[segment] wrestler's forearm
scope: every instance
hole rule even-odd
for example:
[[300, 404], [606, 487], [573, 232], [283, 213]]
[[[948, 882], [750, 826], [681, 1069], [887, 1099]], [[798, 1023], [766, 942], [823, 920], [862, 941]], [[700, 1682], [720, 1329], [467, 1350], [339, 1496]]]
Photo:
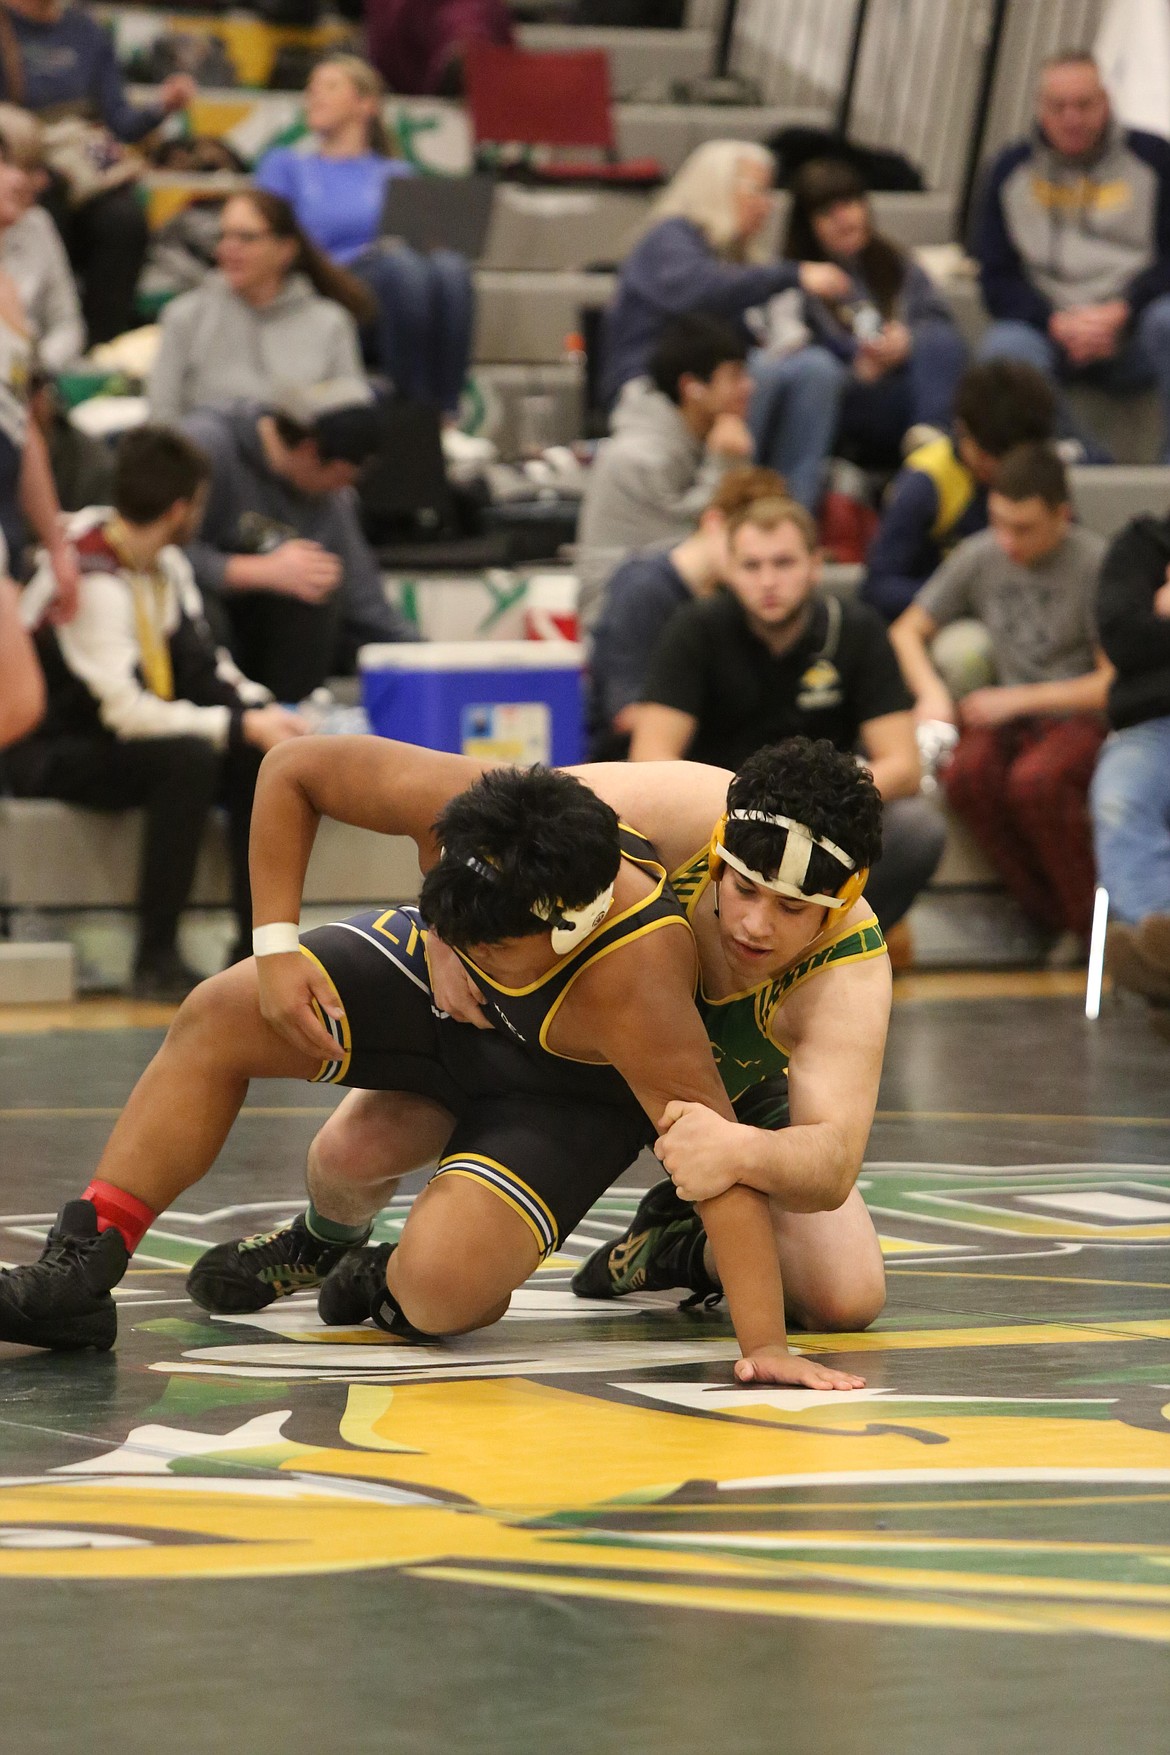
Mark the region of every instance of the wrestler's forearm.
[[715, 1258], [715, 1266], [726, 1297], [740, 1349], [745, 1356], [764, 1346], [786, 1345], [783, 1292], [778, 1256], [766, 1196], [739, 1184], [714, 1199], [697, 1205]]
[[834, 1122], [806, 1122], [780, 1130], [746, 1129], [746, 1148], [740, 1160], [738, 1183], [763, 1193], [787, 1211], [807, 1213], [836, 1210], [848, 1196], [856, 1180], [868, 1130], [866, 1125], [859, 1148]]
[[249, 847], [249, 864], [255, 925], [279, 922], [299, 922], [306, 873], [320, 818], [291, 767], [281, 756], [290, 744], [283, 744], [269, 753], [261, 765], [254, 798]]

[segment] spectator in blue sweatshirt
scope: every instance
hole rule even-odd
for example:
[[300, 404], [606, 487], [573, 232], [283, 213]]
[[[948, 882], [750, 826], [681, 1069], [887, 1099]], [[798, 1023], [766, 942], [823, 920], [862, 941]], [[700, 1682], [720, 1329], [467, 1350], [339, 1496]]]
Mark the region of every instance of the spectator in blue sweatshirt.
[[803, 165], [792, 183], [792, 206], [783, 253], [792, 260], [833, 262], [849, 276], [848, 292], [843, 299], [804, 297], [802, 313], [815, 341], [830, 350], [849, 370], [837, 434], [839, 447], [864, 467], [897, 468], [906, 431], [917, 424], [949, 431], [956, 387], [968, 355], [947, 303], [927, 274], [895, 243], [874, 230], [865, 185], [850, 165], [826, 158]]
[[878, 530], [869, 549], [861, 596], [890, 622], [896, 620], [955, 545], [988, 525], [987, 491], [994, 484], [1001, 459], [1016, 446], [1050, 438], [1055, 414], [1054, 396], [1047, 380], [1033, 365], [1001, 358], [976, 364], [965, 371], [955, 395], [953, 436], [940, 436], [913, 450], [891, 486]]
[[[118, 142], [136, 142], [190, 102], [196, 88], [188, 75], [176, 75], [162, 83], [156, 104], [140, 108], [128, 100], [110, 32], [80, 5], [57, 6], [56, 0], [6, 0], [0, 18], [0, 97], [40, 115], [72, 113], [102, 124]], [[83, 315], [91, 344], [106, 341], [135, 324], [134, 294], [147, 247], [146, 212], [129, 182], [79, 202], [64, 187], [50, 204], [80, 279]]]
[[[748, 314], [766, 307], [779, 295], [845, 298], [849, 279], [835, 264], [763, 259], [762, 236], [772, 211], [773, 158], [757, 143], [713, 140], [693, 152], [655, 204], [651, 224], [625, 260], [605, 327], [603, 394], [611, 405], [625, 384], [643, 374], [660, 333], [673, 318], [699, 311], [739, 323], [746, 342], [777, 333], [777, 324], [763, 317], [755, 328], [746, 323]], [[747, 360], [755, 385], [749, 416], [757, 461], [782, 473], [794, 498], [813, 509], [819, 499], [823, 464], [833, 437], [848, 371], [840, 359], [825, 347], [803, 344], [808, 337], [800, 328], [792, 351], [754, 345]]]
[[470, 264], [456, 252], [441, 249], [425, 255], [397, 241], [379, 238], [385, 185], [393, 178], [414, 175], [414, 167], [395, 157], [380, 115], [385, 91], [378, 73], [358, 56], [331, 55], [316, 67], [306, 87], [306, 117], [312, 135], [301, 145], [274, 149], [263, 158], [255, 173], [259, 186], [288, 200], [303, 230], [323, 251], [364, 280], [377, 298], [379, 310], [374, 339], [377, 361], [403, 395], [439, 406], [450, 417], [457, 412], [470, 358], [474, 304]]
[[[1028, 360], [1055, 381], [1081, 381], [1121, 396], [1156, 385], [1163, 408], [1163, 459], [1170, 462], [1170, 143], [1154, 135], [1122, 128], [1113, 117], [1096, 62], [1078, 50], [1053, 56], [1041, 69], [1035, 129], [1029, 139], [1007, 147], [993, 161], [986, 180], [974, 241], [984, 299], [993, 321], [981, 347], [982, 356]], [[1077, 429], [1068, 408], [1061, 406], [1061, 427], [1082, 439], [1092, 460], [1109, 461], [1108, 453]]]

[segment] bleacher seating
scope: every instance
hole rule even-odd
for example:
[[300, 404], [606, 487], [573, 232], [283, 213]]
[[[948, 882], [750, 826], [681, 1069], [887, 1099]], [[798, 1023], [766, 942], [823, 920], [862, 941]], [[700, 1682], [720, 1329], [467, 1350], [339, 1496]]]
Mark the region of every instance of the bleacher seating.
[[[0, 798], [0, 910], [35, 908], [40, 910], [127, 909], [135, 904], [142, 823], [138, 812], [102, 813], [50, 800]], [[406, 838], [381, 836], [332, 821], [322, 822], [310, 864], [304, 894], [305, 903], [351, 904], [412, 899], [417, 892], [419, 879], [415, 844]], [[214, 822], [204, 845], [192, 898], [195, 907], [224, 907], [230, 899], [225, 835], [219, 821]]]
[[[613, 270], [645, 222], [653, 195], [615, 190], [531, 187], [505, 181], [498, 187], [485, 251], [476, 271], [478, 301], [474, 393], [483, 404], [484, 424], [508, 456], [518, 444], [526, 399], [541, 398], [548, 438], [565, 443], [582, 432], [583, 388], [580, 358], [566, 348], [566, 338], [580, 330], [582, 310], [604, 306], [613, 290]], [[584, 30], [556, 22], [523, 25], [519, 39], [525, 49], [548, 52], [592, 46], [608, 52], [618, 151], [625, 158], [653, 157], [670, 176], [697, 145], [712, 137], [764, 140], [785, 126], [829, 123], [828, 103], [806, 108], [691, 104], [672, 101], [672, 86], [709, 75], [714, 66], [715, 14], [698, 27], [678, 31]], [[137, 814], [103, 815], [52, 802], [0, 800], [0, 908], [129, 909], [134, 903], [139, 837]], [[171, 14], [139, 7], [105, 8], [123, 53], [148, 45], [161, 31], [213, 32], [223, 40], [240, 79], [237, 87], [201, 90], [190, 119], [195, 130], [228, 138], [249, 161], [300, 124], [300, 93], [263, 89], [281, 46], [326, 46], [351, 38], [352, 26], [330, 19], [310, 31], [272, 28], [248, 13]], [[1152, 396], [1124, 403], [1078, 390], [1072, 399], [1128, 468], [1074, 470], [1073, 491], [1081, 518], [1108, 536], [1140, 512], [1164, 512], [1170, 502], [1170, 471], [1149, 466], [1158, 444], [1156, 404]], [[322, 826], [306, 885], [306, 902], [341, 905], [411, 898], [419, 883], [413, 845], [328, 823]], [[447, 101], [393, 97], [384, 112], [405, 154], [427, 173], [463, 174], [473, 163], [472, 138], [463, 106]], [[877, 194], [873, 201], [877, 226], [912, 250], [954, 242], [957, 193], [945, 190], [918, 194]], [[230, 193], [242, 179], [154, 173], [145, 180], [151, 224], [158, 227], [195, 195]], [[994, 885], [994, 875], [959, 825], [951, 822], [936, 891]], [[218, 826], [208, 837], [193, 899], [201, 907], [222, 907], [228, 900], [226, 851]], [[974, 347], [987, 324], [974, 280], [961, 274], [945, 284], [959, 323]], [[854, 589], [857, 569], [837, 569], [833, 588]], [[786, 197], [779, 198], [775, 221], [777, 237], [786, 223]]]

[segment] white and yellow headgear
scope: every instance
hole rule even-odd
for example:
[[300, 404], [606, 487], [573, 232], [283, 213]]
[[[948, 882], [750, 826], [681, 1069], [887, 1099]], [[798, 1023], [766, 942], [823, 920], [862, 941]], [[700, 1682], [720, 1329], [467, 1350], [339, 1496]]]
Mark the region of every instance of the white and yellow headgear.
[[[551, 942], [554, 953], [559, 956], [568, 955], [604, 920], [614, 900], [616, 878], [594, 898], [578, 908], [571, 908], [559, 900], [549, 899], [533, 903], [531, 910], [534, 917], [551, 927]], [[499, 872], [491, 862], [470, 856], [465, 860], [466, 865], [485, 877], [498, 881]]]
[[[848, 909], [862, 893], [869, 874], [869, 867], [861, 867], [841, 848], [826, 838], [816, 836], [804, 825], [789, 817], [745, 809], [722, 815], [713, 831], [708, 854], [708, 868], [713, 882], [719, 882], [726, 865], [757, 885], [781, 896], [837, 910]], [[727, 850], [723, 839], [729, 822], [752, 821], [785, 831], [784, 847], [774, 877], [770, 878], [751, 868]], [[831, 893], [810, 892], [805, 886], [812, 855], [819, 848], [842, 866], [847, 874], [838, 889]]]

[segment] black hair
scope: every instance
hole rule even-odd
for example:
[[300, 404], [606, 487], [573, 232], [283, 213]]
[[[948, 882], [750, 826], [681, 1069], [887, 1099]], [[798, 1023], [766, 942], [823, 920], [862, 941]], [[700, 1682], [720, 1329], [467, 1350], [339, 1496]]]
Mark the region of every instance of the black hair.
[[[871, 775], [849, 752], [840, 751], [826, 739], [793, 738], [757, 751], [737, 770], [727, 793], [728, 812], [759, 811], [769, 816], [786, 816], [805, 826], [812, 835], [832, 841], [861, 867], [871, 866], [880, 855], [882, 840], [882, 802]], [[729, 822], [722, 838], [727, 849], [767, 879], [775, 877], [785, 845], [775, 829], [764, 823], [738, 821]], [[834, 895], [850, 875], [830, 853], [814, 848], [805, 882], [810, 892]]]
[[708, 383], [719, 366], [732, 361], [745, 362], [748, 350], [746, 342], [733, 325], [723, 319], [700, 312], [694, 312], [674, 319], [664, 327], [649, 357], [647, 372], [655, 387], [676, 404], [681, 403], [680, 382], [683, 376], [691, 376]]
[[[829, 257], [817, 237], [813, 220], [840, 203], [860, 201], [868, 205], [868, 190], [861, 176], [849, 165], [836, 159], [817, 159], [803, 164], [791, 181], [792, 205], [782, 255], [792, 261], [826, 261]], [[908, 259], [899, 246], [871, 227], [869, 239], [858, 257], [860, 273], [873, 298], [873, 302], [884, 319], [891, 319], [906, 277]]]
[[115, 462], [112, 498], [115, 510], [130, 524], [141, 525], [151, 524], [179, 501], [192, 501], [212, 472], [208, 457], [184, 435], [166, 426], [147, 424], [128, 431], [119, 442]]
[[1050, 439], [1055, 425], [1055, 400], [1053, 390], [1042, 373], [1027, 362], [1005, 359], [993, 359], [970, 366], [961, 376], [956, 392], [954, 415], [978, 447], [997, 459], [1017, 445]]
[[1014, 504], [1038, 497], [1051, 509], [1055, 510], [1071, 502], [1067, 473], [1062, 460], [1050, 445], [1034, 443], [1015, 447], [1001, 460], [995, 481], [994, 491]]
[[439, 862], [425, 877], [419, 900], [423, 916], [445, 942], [459, 948], [534, 935], [550, 928], [532, 912], [535, 905], [551, 902], [578, 909], [594, 899], [616, 878], [621, 859], [617, 814], [581, 781], [562, 772], [536, 766], [525, 770], [502, 768], [489, 771], [445, 807], [432, 829], [442, 850]]

